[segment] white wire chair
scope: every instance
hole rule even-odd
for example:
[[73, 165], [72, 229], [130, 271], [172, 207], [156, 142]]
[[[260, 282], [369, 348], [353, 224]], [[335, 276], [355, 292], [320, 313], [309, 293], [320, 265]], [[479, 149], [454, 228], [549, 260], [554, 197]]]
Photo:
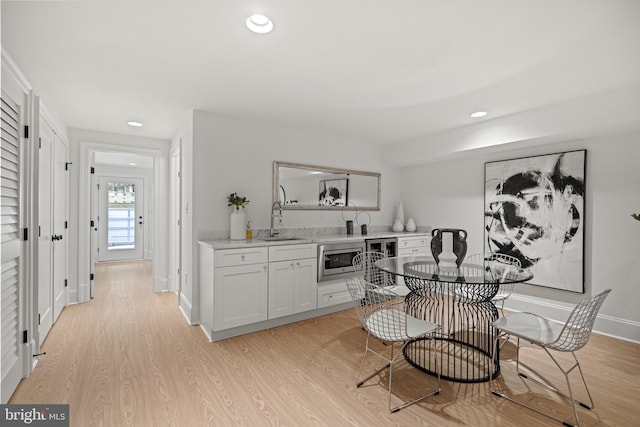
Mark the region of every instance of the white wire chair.
[[[588, 388], [580, 365], [574, 352], [582, 348], [588, 343], [597, 314], [605, 299], [611, 290], [607, 289], [599, 294], [583, 300], [575, 307], [564, 325], [531, 313], [516, 313], [510, 314], [495, 321], [494, 325], [499, 331], [496, 338], [496, 345], [502, 333], [517, 337], [516, 356], [516, 371], [520, 377], [528, 379], [557, 393], [571, 401], [575, 419], [575, 426], [579, 426], [579, 422], [576, 403], [587, 409], [593, 409], [594, 403]], [[519, 354], [521, 338], [545, 350], [545, 351], [564, 375], [569, 394], [564, 394], [554, 387], [525, 373], [520, 371]], [[577, 367], [589, 400], [588, 404], [575, 400], [568, 375]], [[505, 398], [511, 401], [568, 426], [574, 425], [558, 418], [551, 414], [512, 398], [497, 390], [490, 389], [494, 395]], [[549, 350], [571, 353], [574, 361], [568, 369], [564, 369]], [[497, 359], [499, 352], [495, 352], [493, 363], [499, 363]]]
[[[515, 283], [501, 283], [499, 286], [498, 291], [491, 301], [497, 306], [500, 302], [500, 310], [504, 318], [504, 301], [511, 296], [514, 289]], [[521, 263], [519, 259], [510, 255], [497, 253], [493, 253], [489, 257], [485, 258], [490, 261], [497, 261], [506, 264], [513, 265], [521, 269]]]
[[[440, 375], [436, 364], [437, 379], [438, 385], [435, 389], [422, 396], [410, 401], [405, 401], [400, 405], [395, 407], [391, 405], [393, 365], [399, 357], [403, 355], [403, 350], [410, 340], [422, 338], [430, 339], [432, 346], [434, 342], [434, 333], [440, 328], [436, 324], [410, 316], [406, 313], [403, 299], [389, 298], [391, 294], [385, 288], [356, 277], [347, 279], [347, 287], [355, 306], [356, 311], [363, 328], [367, 331], [365, 350], [357, 380], [357, 387], [361, 387], [366, 382], [389, 367], [389, 386], [388, 405], [389, 411], [393, 413], [424, 399], [440, 392]], [[360, 380], [366, 357], [370, 352], [387, 361], [386, 365], [376, 371], [364, 379]], [[388, 356], [379, 353], [370, 347], [370, 340], [372, 336], [386, 344], [390, 344], [390, 355]], [[394, 343], [402, 343], [400, 350], [394, 353]]]
[[[498, 262], [504, 264], [512, 265], [521, 268], [521, 264], [518, 258], [505, 254], [497, 253], [493, 253], [484, 258], [482, 254], [471, 254], [464, 259], [464, 263], [483, 266], [487, 262]], [[516, 283], [500, 283], [497, 293], [493, 296], [491, 300], [500, 311], [504, 318], [504, 301], [509, 298], [513, 291]], [[461, 297], [470, 299], [472, 296], [464, 294], [464, 288], [461, 291]], [[500, 307], [497, 306], [499, 302]]]
[[376, 267], [375, 262], [387, 257], [383, 252], [369, 251], [357, 254], [353, 259], [352, 264], [356, 270], [361, 273], [361, 277], [368, 282], [385, 288], [385, 291], [390, 292], [396, 296], [403, 297], [409, 294], [410, 290], [403, 284], [399, 284], [394, 276]]

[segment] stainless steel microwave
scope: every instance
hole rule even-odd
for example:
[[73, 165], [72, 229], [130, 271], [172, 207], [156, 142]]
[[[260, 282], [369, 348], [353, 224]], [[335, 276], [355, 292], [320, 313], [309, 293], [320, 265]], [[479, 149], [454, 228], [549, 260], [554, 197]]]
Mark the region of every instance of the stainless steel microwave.
[[365, 250], [365, 244], [363, 240], [362, 242], [350, 242], [334, 243], [318, 245], [318, 280], [319, 282], [341, 278], [352, 277], [357, 275], [356, 269], [353, 265], [353, 260], [356, 255], [362, 254]]

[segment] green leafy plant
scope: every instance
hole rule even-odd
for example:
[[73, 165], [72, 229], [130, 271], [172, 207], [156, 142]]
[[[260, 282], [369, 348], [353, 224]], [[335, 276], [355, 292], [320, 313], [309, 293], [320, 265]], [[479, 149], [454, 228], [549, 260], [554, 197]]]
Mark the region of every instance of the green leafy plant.
[[632, 216], [632, 217], [637, 220], [640, 221], [640, 214], [636, 214], [634, 213], [630, 215]]
[[228, 206], [234, 206], [235, 210], [240, 210], [241, 206], [243, 208], [248, 204], [251, 202], [245, 197], [241, 197], [236, 194], [235, 192], [230, 194], [227, 198], [228, 202]]

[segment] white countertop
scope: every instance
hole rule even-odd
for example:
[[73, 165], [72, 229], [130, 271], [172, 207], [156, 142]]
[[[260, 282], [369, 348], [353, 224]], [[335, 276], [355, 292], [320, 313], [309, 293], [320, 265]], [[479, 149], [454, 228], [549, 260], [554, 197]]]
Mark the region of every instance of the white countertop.
[[368, 239], [374, 239], [396, 237], [409, 237], [430, 236], [430, 233], [422, 232], [396, 232], [391, 231], [387, 232], [373, 232], [366, 235], [356, 234], [352, 235], [340, 234], [321, 234], [297, 237], [293, 240], [273, 241], [261, 240], [257, 238], [242, 240], [233, 240], [227, 239], [221, 240], [199, 241], [198, 243], [202, 245], [211, 247], [213, 249], [238, 249], [252, 247], [314, 243], [322, 244], [327, 243], [332, 243], [347, 242], [351, 241], [358, 242]]

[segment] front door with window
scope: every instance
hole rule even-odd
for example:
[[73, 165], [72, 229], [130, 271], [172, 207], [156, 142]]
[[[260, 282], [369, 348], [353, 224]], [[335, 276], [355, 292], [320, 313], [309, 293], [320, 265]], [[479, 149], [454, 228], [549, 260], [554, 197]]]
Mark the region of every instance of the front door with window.
[[142, 259], [144, 246], [144, 214], [143, 179], [101, 176], [99, 180], [99, 213], [98, 222], [99, 232], [98, 261], [112, 261]]

